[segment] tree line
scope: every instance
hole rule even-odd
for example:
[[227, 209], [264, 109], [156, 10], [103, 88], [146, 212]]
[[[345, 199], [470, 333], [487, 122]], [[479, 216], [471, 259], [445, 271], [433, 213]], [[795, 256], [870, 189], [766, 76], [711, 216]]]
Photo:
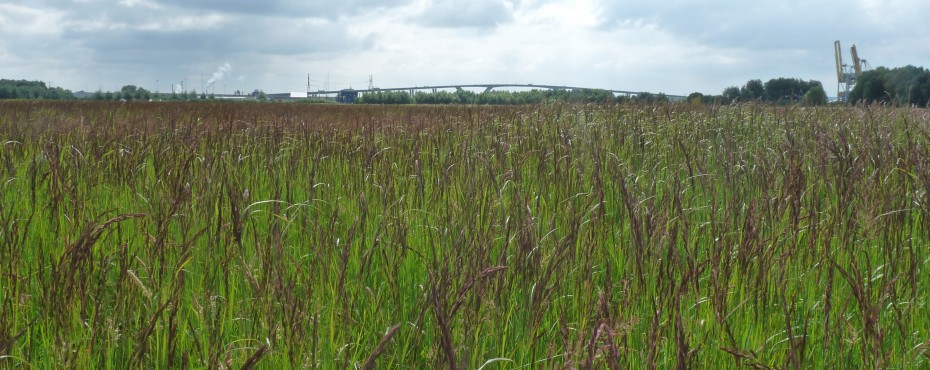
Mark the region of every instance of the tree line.
[[860, 75], [857, 84], [850, 93], [848, 99], [850, 103], [880, 103], [898, 105], [910, 105], [926, 107], [930, 104], [930, 70], [920, 67], [908, 66], [889, 69], [885, 67], [879, 67], [873, 70], [864, 72]]
[[167, 93], [156, 93], [134, 85], [126, 85], [116, 92], [105, 92], [99, 91], [95, 92], [91, 98], [93, 100], [116, 101], [143, 101], [156, 100], [179, 101], [188, 101], [214, 99], [214, 94], [199, 93], [192, 91], [179, 93], [175, 92]]
[[669, 101], [668, 97], [664, 94], [640, 93], [631, 97], [623, 96], [615, 97], [611, 91], [599, 89], [547, 90], [534, 89], [527, 91], [489, 91], [478, 93], [461, 89], [454, 92], [446, 91], [425, 92], [419, 91], [412, 94], [402, 91], [382, 91], [365, 93], [354, 102], [361, 104], [468, 104], [491, 105], [513, 105], [536, 104], [552, 101], [557, 101], [587, 103], [606, 103], [630, 101]]
[[0, 79], [0, 99], [39, 99], [60, 100], [75, 99], [71, 91], [58, 87], [53, 88], [40, 81], [14, 80], [4, 79]]
[[[51, 88], [45, 82], [39, 81], [0, 79], [0, 99], [34, 99], [57, 100], [66, 100], [77, 99], [72, 91], [58, 87]], [[155, 93], [134, 85], [124, 85], [119, 92], [104, 92], [99, 90], [92, 94], [89, 98], [93, 100], [130, 101], [166, 100], [183, 101], [213, 99], [213, 94], [198, 93], [194, 91], [181, 93]]]
[[731, 86], [726, 88], [720, 95], [706, 95], [696, 92], [689, 95], [686, 101], [696, 104], [729, 104], [737, 102], [762, 102], [783, 105], [794, 104], [811, 105], [823, 105], [827, 103], [827, 96], [821, 82], [813, 80], [809, 81], [793, 78], [774, 78], [764, 83], [759, 79], [748, 80], [742, 87]]

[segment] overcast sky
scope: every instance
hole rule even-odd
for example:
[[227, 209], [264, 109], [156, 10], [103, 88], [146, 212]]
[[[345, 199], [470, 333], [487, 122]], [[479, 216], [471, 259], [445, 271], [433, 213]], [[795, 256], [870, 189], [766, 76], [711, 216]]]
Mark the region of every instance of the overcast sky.
[[820, 80], [831, 97], [836, 89], [833, 42], [840, 39], [848, 60], [848, 47], [856, 43], [860, 56], [874, 66], [896, 67], [911, 64], [930, 68], [930, 2], [923, 0], [708, 0], [618, 1], [597, 0], [270, 0], [0, 0], [0, 78], [40, 80], [75, 91], [116, 90], [127, 83], [164, 92], [182, 81], [199, 92], [213, 78], [215, 93], [261, 89], [267, 92], [305, 91], [309, 72], [313, 89], [332, 88], [367, 87], [369, 74], [378, 88], [443, 84], [502, 83], [552, 84], [685, 95], [695, 91], [716, 95], [728, 86], [740, 86], [750, 79], [785, 77]]

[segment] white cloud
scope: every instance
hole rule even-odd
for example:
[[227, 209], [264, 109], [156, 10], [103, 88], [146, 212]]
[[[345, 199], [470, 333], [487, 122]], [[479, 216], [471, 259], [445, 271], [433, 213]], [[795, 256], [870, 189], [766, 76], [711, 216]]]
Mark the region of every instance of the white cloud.
[[118, 4], [129, 8], [140, 7], [151, 9], [161, 9], [161, 6], [157, 3], [152, 1], [146, 0], [120, 0]]
[[134, 29], [150, 31], [163, 31], [172, 32], [194, 30], [207, 30], [216, 29], [228, 21], [230, 17], [220, 14], [208, 14], [204, 15], [182, 16], [173, 17], [165, 21], [154, 21], [134, 27]]
[[884, 28], [889, 27], [893, 28], [903, 24], [908, 24], [914, 21], [926, 22], [926, 18], [930, 12], [930, 5], [923, 1], [905, 0], [857, 0], [859, 6], [873, 24]]
[[575, 1], [567, 0], [560, 0], [540, 4], [530, 7], [525, 7], [520, 13], [519, 17], [523, 24], [546, 25], [554, 25], [560, 27], [596, 27], [604, 22], [603, 11], [599, 1], [591, 0], [579, 0]]
[[514, 6], [511, 2], [503, 0], [427, 0], [421, 7], [420, 11], [412, 18], [417, 22], [427, 26], [438, 27], [477, 27], [481, 28], [490, 27], [509, 22], [512, 16]]
[[0, 35], [7, 34], [34, 35], [39, 36], [52, 35], [60, 33], [62, 29], [62, 20], [64, 16], [62, 12], [51, 10], [44, 10], [8, 3], [4, 3], [0, 2]]

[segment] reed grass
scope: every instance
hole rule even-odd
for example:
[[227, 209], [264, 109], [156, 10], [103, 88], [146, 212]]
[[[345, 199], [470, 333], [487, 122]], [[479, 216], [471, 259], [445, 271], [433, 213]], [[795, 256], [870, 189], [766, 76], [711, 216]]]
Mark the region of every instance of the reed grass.
[[486, 368], [915, 368], [930, 367], [930, 289], [927, 272], [930, 255], [930, 114], [927, 110], [885, 108], [652, 105], [431, 106], [327, 106], [194, 103], [0, 102], [0, 368]]

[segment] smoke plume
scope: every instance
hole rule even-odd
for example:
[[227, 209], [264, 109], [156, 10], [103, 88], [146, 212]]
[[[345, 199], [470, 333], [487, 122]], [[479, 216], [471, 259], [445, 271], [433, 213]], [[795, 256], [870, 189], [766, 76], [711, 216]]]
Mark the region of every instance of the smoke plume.
[[216, 72], [213, 73], [212, 77], [208, 80], [206, 85], [209, 87], [222, 80], [225, 76], [227, 74], [233, 70], [231, 66], [228, 62], [219, 66]]

